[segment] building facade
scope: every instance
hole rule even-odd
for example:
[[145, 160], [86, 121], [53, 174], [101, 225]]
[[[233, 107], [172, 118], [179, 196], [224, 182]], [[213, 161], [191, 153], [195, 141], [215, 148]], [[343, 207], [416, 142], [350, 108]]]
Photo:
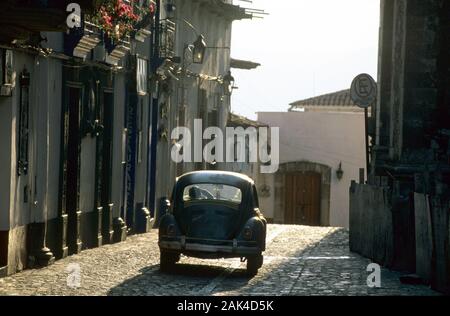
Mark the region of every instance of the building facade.
[[[92, 23], [97, 8], [93, 5], [81, 5], [82, 19], [80, 27], [69, 29], [66, 25], [65, 3], [27, 3], [28, 10], [20, 3], [9, 1], [6, 5], [15, 7], [12, 11], [17, 20], [23, 15], [22, 23], [32, 23], [33, 31], [15, 33], [15, 29], [7, 23], [7, 36], [2, 37], [2, 69], [9, 79], [3, 82], [0, 103], [3, 131], [1, 138], [3, 170], [1, 176], [2, 188], [0, 224], [1, 237], [0, 254], [3, 274], [11, 274], [24, 268], [51, 264], [54, 260], [78, 253], [84, 249], [124, 240], [127, 231], [140, 232], [150, 229], [148, 206], [144, 191], [147, 184], [136, 176], [149, 173], [145, 162], [148, 158], [144, 149], [138, 160], [136, 146], [148, 147], [148, 138], [150, 94], [145, 84], [139, 86], [138, 81], [149, 74], [147, 66], [151, 56], [154, 2], [128, 3], [142, 22], [129, 34], [114, 41], [106, 36], [100, 25]], [[53, 26], [45, 21], [45, 12], [56, 12], [56, 18], [60, 24]]]
[[450, 3], [446, 1], [395, 0], [391, 1], [381, 1], [381, 26], [380, 33], [378, 102], [373, 110], [376, 128], [371, 132], [374, 143], [371, 175], [367, 184], [352, 184], [350, 195], [351, 204], [350, 237], [352, 250], [362, 254], [388, 267], [416, 274], [417, 282], [431, 284], [434, 289], [449, 293], [450, 284], [449, 227], [449, 181], [450, 153], [449, 149], [450, 69], [449, 65], [450, 47]]
[[[172, 137], [172, 131], [177, 127], [186, 127], [191, 131], [192, 145], [201, 147], [200, 152], [208, 141], [201, 139], [205, 130], [209, 127], [219, 127], [224, 133], [231, 109], [231, 101], [232, 83], [231, 70], [232, 66], [231, 47], [232, 21], [252, 18], [244, 9], [232, 4], [232, 1], [175, 1], [168, 1], [169, 5], [175, 6], [177, 10], [166, 10], [162, 23], [167, 28], [172, 26], [176, 44], [166, 52], [166, 63], [163, 68], [165, 80], [160, 93], [159, 104], [160, 110], [158, 128], [158, 152], [157, 156], [156, 197], [157, 209], [160, 201], [170, 197], [176, 177], [190, 171], [210, 169], [227, 170], [226, 164], [206, 162], [202, 157], [195, 157], [193, 152], [191, 162], [174, 163], [171, 158], [174, 142], [178, 141], [177, 137]], [[193, 62], [193, 44], [198, 40], [199, 35], [203, 35], [206, 46], [202, 64]], [[193, 135], [197, 127], [201, 135]], [[198, 151], [196, 146], [192, 152]]]
[[[0, 127], [0, 163], [0, 275], [8, 275], [26, 268], [43, 266], [86, 249], [124, 240], [128, 234], [147, 232], [154, 224], [159, 198], [168, 196], [176, 176], [182, 172], [206, 166], [196, 164], [179, 166], [171, 162], [170, 151], [172, 145], [170, 131], [178, 125], [193, 126], [193, 118], [202, 118], [211, 125], [225, 126], [230, 105], [229, 96], [224, 93], [230, 82], [224, 80], [230, 69], [231, 24], [233, 20], [252, 17], [229, 1], [113, 1], [77, 1], [81, 8], [80, 25], [70, 28], [77, 21], [66, 10], [71, 1], [32, 1], [8, 0], [1, 3], [0, 55], [1, 59]], [[201, 33], [208, 45], [202, 64], [192, 64], [192, 44]], [[109, 16], [121, 16], [128, 6], [135, 15], [127, 17], [128, 28], [111, 27]]]
[[267, 192], [262, 198], [263, 209], [274, 210], [273, 217], [276, 223], [296, 224], [318, 226], [349, 227], [349, 212], [348, 191], [351, 181], [359, 179], [361, 169], [365, 169], [366, 159], [364, 111], [354, 105], [350, 98], [350, 91], [346, 90], [292, 103], [289, 112], [272, 113], [268, 112], [258, 113], [258, 121], [271, 127], [280, 127], [280, 167], [277, 173], [259, 176], [261, 190]]

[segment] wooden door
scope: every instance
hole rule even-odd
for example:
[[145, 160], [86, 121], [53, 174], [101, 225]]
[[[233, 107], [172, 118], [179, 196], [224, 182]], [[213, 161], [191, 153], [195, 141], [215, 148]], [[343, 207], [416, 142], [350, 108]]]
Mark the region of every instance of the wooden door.
[[112, 147], [113, 125], [113, 94], [108, 91], [104, 91], [102, 96], [98, 96], [101, 100], [98, 111], [97, 116], [100, 126], [97, 138], [96, 157], [96, 207], [102, 207], [104, 211], [108, 208], [111, 202], [112, 160]]
[[80, 143], [81, 145], [80, 131], [81, 101], [82, 89], [75, 87], [68, 87], [68, 106], [66, 116], [64, 132], [65, 150], [64, 168], [63, 207], [63, 213], [68, 214], [67, 241], [69, 250], [69, 254], [76, 254], [81, 251], [80, 230], [80, 219], [81, 215], [79, 211], [80, 187]]
[[113, 141], [114, 100], [113, 90], [103, 90], [103, 95], [97, 97], [101, 100], [97, 110], [97, 118], [101, 127], [97, 137], [96, 158], [96, 194], [95, 199], [96, 207], [102, 210], [101, 219], [96, 219], [101, 227], [102, 243], [108, 244], [112, 242], [112, 222], [113, 220], [111, 195], [112, 185], [112, 165], [113, 155], [112, 151]]
[[286, 209], [285, 220], [286, 224], [304, 225], [311, 226], [320, 226], [320, 204], [321, 198], [320, 194], [321, 184], [321, 175], [313, 172], [306, 172], [304, 173], [295, 173], [286, 175]]

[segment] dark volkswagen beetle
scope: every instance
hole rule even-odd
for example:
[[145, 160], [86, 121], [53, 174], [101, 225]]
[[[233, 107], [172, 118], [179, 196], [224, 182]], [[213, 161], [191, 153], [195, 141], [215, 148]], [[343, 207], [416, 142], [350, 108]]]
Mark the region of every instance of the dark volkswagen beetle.
[[249, 275], [256, 275], [263, 262], [263, 254], [265, 250], [267, 222], [259, 209], [257, 191], [253, 180], [246, 176], [237, 173], [210, 171], [201, 171], [187, 174], [180, 177], [175, 185], [169, 211], [161, 218], [159, 232], [160, 266], [163, 271], [169, 271], [180, 259], [181, 254], [188, 256], [205, 259], [236, 258], [247, 259], [247, 271]]

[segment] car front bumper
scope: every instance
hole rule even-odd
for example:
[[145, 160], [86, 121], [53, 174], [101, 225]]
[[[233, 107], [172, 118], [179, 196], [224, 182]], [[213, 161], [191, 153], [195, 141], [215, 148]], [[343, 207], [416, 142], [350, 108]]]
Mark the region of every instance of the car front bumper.
[[257, 255], [261, 253], [260, 247], [258, 247], [256, 242], [247, 242], [234, 240], [232, 241], [222, 241], [212, 240], [201, 242], [201, 240], [191, 239], [187, 239], [183, 237], [178, 238], [173, 238], [166, 240], [160, 240], [159, 245], [160, 249], [172, 251], [176, 251], [181, 253], [186, 252], [217, 253], [221, 253], [239, 256], [253, 255]]

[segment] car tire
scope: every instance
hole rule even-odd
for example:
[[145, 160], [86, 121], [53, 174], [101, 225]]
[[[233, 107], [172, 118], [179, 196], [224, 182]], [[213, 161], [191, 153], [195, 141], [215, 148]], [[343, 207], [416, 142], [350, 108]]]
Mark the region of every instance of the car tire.
[[261, 268], [263, 264], [263, 256], [261, 255], [255, 255], [257, 256], [252, 256], [247, 258], [247, 275], [251, 277], [257, 276], [259, 268]]
[[175, 266], [175, 265], [180, 259], [180, 254], [165, 251], [161, 251], [160, 254], [160, 270], [164, 272], [168, 272], [172, 271]]

